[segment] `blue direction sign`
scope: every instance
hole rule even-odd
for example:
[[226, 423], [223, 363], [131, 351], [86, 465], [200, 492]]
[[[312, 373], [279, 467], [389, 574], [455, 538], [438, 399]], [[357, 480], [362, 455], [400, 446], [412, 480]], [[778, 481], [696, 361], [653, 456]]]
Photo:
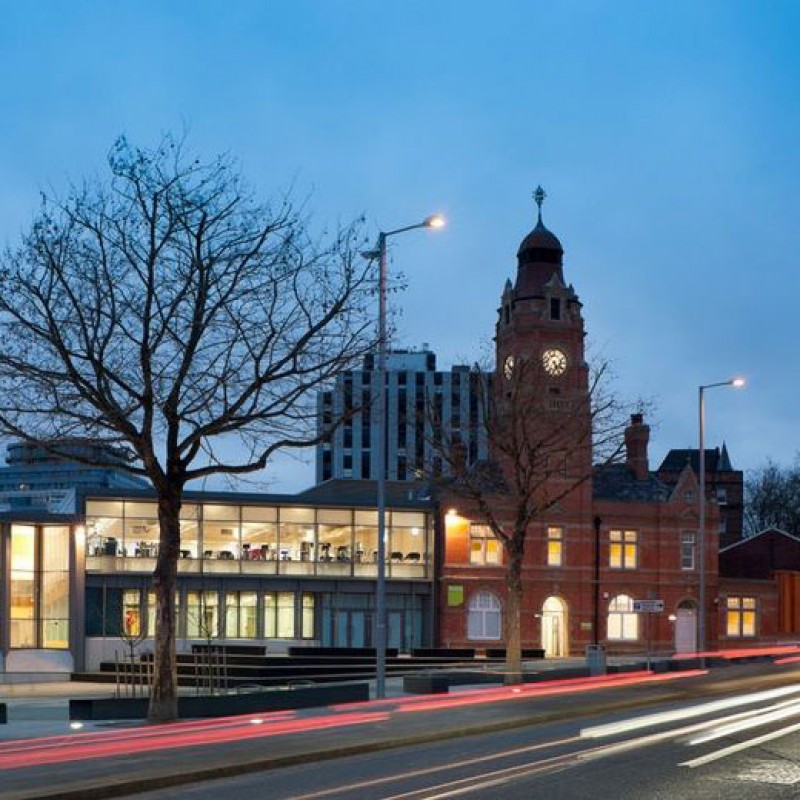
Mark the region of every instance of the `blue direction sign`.
[[662, 613], [665, 609], [664, 600], [658, 599], [656, 600], [633, 600], [633, 611], [640, 613]]

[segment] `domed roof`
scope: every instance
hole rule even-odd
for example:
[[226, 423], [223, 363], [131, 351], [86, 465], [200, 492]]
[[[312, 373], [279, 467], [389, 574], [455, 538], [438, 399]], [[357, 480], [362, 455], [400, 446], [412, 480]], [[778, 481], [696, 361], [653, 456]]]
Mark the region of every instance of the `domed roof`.
[[563, 254], [563, 248], [558, 238], [549, 230], [544, 225], [540, 216], [535, 227], [521, 242], [518, 252], [519, 255], [526, 251], [534, 249], [551, 250]]

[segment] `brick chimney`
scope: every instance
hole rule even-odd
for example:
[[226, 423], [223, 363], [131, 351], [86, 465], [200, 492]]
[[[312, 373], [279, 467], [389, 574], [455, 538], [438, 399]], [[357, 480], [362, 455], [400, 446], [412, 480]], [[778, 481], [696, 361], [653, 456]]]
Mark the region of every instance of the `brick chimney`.
[[625, 431], [625, 440], [627, 463], [637, 480], [644, 480], [649, 476], [648, 447], [650, 428], [643, 421], [642, 413], [631, 414], [630, 424]]

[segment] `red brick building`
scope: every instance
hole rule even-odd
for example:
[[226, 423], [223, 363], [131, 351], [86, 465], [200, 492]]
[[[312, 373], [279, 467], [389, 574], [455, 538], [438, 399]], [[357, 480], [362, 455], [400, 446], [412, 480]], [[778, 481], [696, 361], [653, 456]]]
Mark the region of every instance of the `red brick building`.
[[[689, 464], [668, 485], [649, 470], [647, 449], [650, 430], [640, 415], [634, 415], [626, 432], [626, 463], [592, 470], [588, 435], [589, 417], [570, 420], [575, 439], [566, 456], [565, 475], [586, 473], [587, 478], [528, 527], [522, 570], [523, 592], [521, 630], [522, 647], [544, 647], [549, 655], [582, 654], [588, 644], [601, 643], [611, 652], [641, 652], [646, 649], [689, 651], [696, 649], [699, 578], [697, 568], [697, 481]], [[557, 237], [544, 226], [541, 216], [542, 193], [537, 190], [539, 222], [518, 248], [516, 280], [505, 283], [496, 328], [495, 386], [500, 392], [522, 363], [537, 363], [544, 378], [541, 388], [544, 406], [557, 426], [578, 408], [586, 408], [590, 377], [584, 351], [585, 332], [579, 297], [564, 275], [562, 247]], [[442, 646], [496, 647], [503, 644], [506, 614], [505, 555], [477, 509], [466, 501], [450, 498], [445, 521], [437, 627]], [[717, 566], [719, 510], [713, 501], [708, 508], [706, 547], [707, 638], [710, 646], [717, 640]], [[664, 613], [637, 614], [638, 601], [662, 600]], [[512, 514], [500, 493], [493, 500], [499, 516]]]
[[768, 641], [797, 641], [800, 637], [800, 539], [779, 529], [771, 528], [722, 548], [719, 555], [720, 593], [719, 615], [720, 629], [720, 643], [726, 647], [732, 640]]

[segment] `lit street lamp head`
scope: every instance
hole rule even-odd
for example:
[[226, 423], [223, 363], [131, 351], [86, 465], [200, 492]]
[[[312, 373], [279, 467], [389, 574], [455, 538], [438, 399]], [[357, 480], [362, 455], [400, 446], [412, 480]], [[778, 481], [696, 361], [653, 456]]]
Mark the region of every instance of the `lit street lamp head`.
[[446, 223], [444, 216], [440, 214], [435, 214], [433, 215], [427, 216], [423, 222], [424, 227], [433, 228], [439, 228], [443, 227]]
[[731, 384], [734, 388], [743, 388], [746, 384], [746, 380], [742, 377], [736, 377], [732, 379]]

